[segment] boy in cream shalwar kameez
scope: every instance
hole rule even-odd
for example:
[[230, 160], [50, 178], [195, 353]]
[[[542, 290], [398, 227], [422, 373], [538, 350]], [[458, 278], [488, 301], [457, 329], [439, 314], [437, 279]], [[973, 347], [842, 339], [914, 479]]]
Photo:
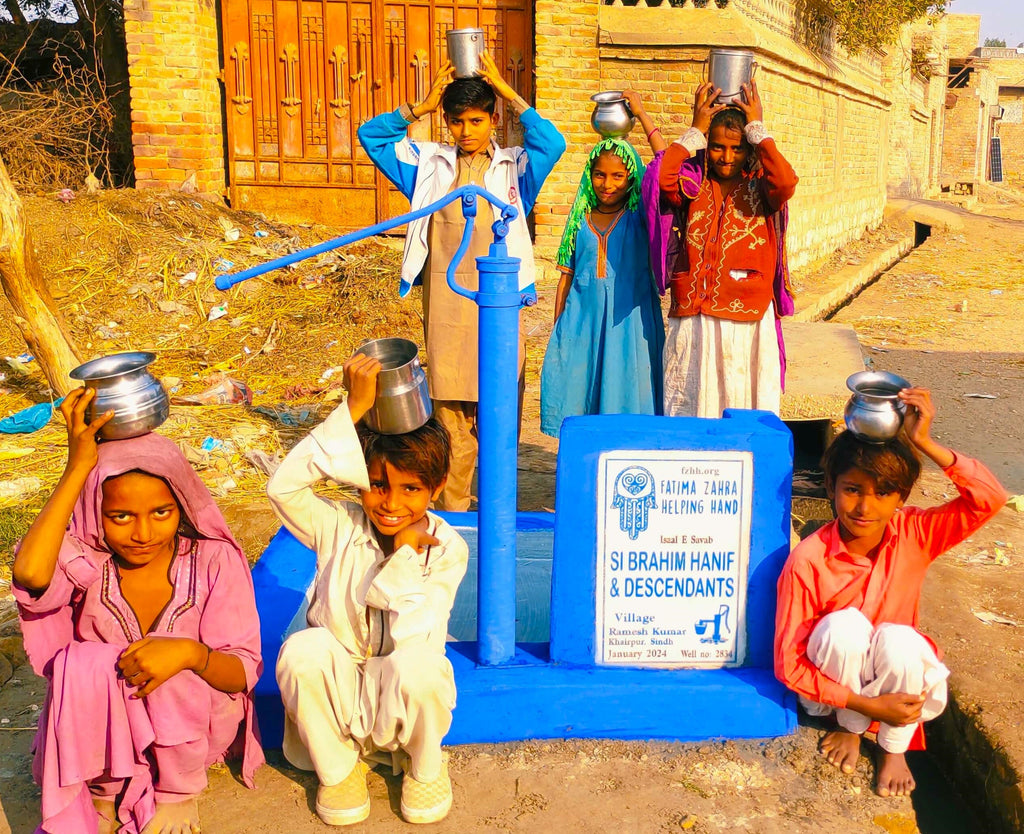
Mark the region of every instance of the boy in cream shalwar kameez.
[[[276, 672], [287, 716], [283, 752], [296, 767], [316, 770], [322, 786], [339, 786], [353, 774], [360, 805], [349, 812], [324, 813], [318, 796], [318, 814], [333, 825], [363, 820], [368, 813], [362, 757], [381, 752], [391, 754], [393, 765], [424, 786], [436, 783], [443, 774], [449, 806], [451, 795], [440, 744], [450, 725], [456, 694], [452, 668], [445, 655], [448, 618], [469, 557], [466, 543], [443, 519], [425, 513], [427, 540], [436, 541], [419, 552], [407, 543], [388, 555], [382, 547], [372, 521], [359, 503], [331, 500], [317, 495], [311, 487], [324, 480], [353, 485], [365, 494], [372, 490], [368, 469], [354, 424], [361, 416], [345, 402], [290, 451], [268, 485], [269, 498], [282, 522], [301, 542], [317, 552], [317, 570], [307, 617], [309, 627], [290, 636], [281, 648]], [[403, 784], [403, 813], [408, 821], [427, 822], [406, 808], [406, 788]]]

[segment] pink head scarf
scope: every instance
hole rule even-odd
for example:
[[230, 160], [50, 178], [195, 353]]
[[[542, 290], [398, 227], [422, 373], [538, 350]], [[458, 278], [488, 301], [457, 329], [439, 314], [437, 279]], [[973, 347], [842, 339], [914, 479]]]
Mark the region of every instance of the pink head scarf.
[[213, 497], [174, 442], [163, 436], [151, 433], [136, 438], [100, 443], [98, 449], [99, 460], [89, 475], [75, 506], [70, 525], [70, 534], [90, 548], [101, 553], [110, 553], [104, 538], [102, 519], [102, 484], [108, 479], [132, 471], [137, 471], [162, 478], [169, 486], [176, 498], [184, 515], [201, 537], [225, 542], [245, 561], [244, 553], [232, 534]]

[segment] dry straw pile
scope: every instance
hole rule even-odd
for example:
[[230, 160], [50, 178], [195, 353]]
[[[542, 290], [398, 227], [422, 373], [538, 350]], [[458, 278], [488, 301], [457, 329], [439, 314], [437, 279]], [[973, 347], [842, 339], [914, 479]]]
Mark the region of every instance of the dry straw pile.
[[[0, 152], [11, 178], [23, 192], [33, 192], [78, 185], [94, 173], [104, 176], [109, 167], [109, 156], [115, 117], [114, 108], [95, 72], [87, 66], [73, 66], [67, 58], [56, 55], [49, 77], [43, 82], [30, 82], [20, 74], [20, 54], [10, 58], [0, 56]], [[56, 44], [47, 41], [42, 48], [56, 48]]]
[[[362, 339], [401, 335], [423, 344], [418, 300], [397, 298], [399, 251], [387, 241], [375, 240], [342, 249], [242, 283], [226, 293], [214, 288], [217, 273], [242, 269], [339, 235], [335, 228], [280, 225], [183, 194], [114, 191], [78, 196], [66, 205], [54, 196], [25, 198], [34, 243], [58, 304], [85, 359], [126, 350], [147, 350], [158, 354], [153, 369], [174, 397], [196, 396], [228, 378], [244, 383], [253, 394], [253, 405], [277, 410], [291, 426], [244, 405], [176, 405], [161, 432], [177, 440], [226, 508], [265, 507], [266, 466], [307, 431], [341, 396], [340, 366]], [[37, 488], [0, 497], [0, 503], [36, 509], [45, 500], [63, 468], [66, 444], [59, 414], [43, 429], [31, 435], [0, 435], [0, 484], [28, 477], [38, 479]], [[35, 362], [23, 367], [7, 362], [0, 388], [0, 417], [50, 398], [45, 381]], [[0, 316], [0, 356], [16, 357], [26, 349], [9, 315]], [[250, 540], [250, 556], [258, 554], [260, 541]]]

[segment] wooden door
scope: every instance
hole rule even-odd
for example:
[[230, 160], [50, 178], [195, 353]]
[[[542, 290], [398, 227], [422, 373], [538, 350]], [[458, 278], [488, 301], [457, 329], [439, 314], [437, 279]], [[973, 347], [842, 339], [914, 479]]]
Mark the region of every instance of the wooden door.
[[[232, 205], [289, 220], [315, 221], [355, 228], [378, 222], [407, 210], [408, 204], [375, 169], [358, 144], [355, 130], [364, 120], [425, 96], [434, 74], [446, 56], [445, 35], [448, 29], [475, 26], [485, 29], [488, 46], [511, 83], [527, 101], [533, 98], [532, 0], [224, 0], [223, 9], [229, 177]], [[499, 101], [500, 124], [497, 137], [500, 144], [516, 144], [522, 136], [516, 116]], [[410, 128], [414, 138], [444, 141], [440, 113]]]

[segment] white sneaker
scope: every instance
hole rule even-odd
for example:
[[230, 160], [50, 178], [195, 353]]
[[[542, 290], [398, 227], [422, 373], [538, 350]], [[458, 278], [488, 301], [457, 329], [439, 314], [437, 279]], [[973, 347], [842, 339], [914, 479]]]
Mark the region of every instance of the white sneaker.
[[361, 759], [346, 778], [341, 782], [332, 786], [320, 785], [317, 792], [316, 809], [318, 815], [324, 823], [334, 826], [352, 825], [364, 821], [370, 814], [370, 800], [366, 780], [369, 768]]
[[447, 755], [442, 758], [441, 772], [437, 779], [426, 783], [418, 781], [407, 772], [403, 778], [401, 800], [401, 814], [407, 822], [415, 824], [425, 824], [437, 822], [445, 818], [450, 810], [453, 800], [451, 784], [448, 772]]

